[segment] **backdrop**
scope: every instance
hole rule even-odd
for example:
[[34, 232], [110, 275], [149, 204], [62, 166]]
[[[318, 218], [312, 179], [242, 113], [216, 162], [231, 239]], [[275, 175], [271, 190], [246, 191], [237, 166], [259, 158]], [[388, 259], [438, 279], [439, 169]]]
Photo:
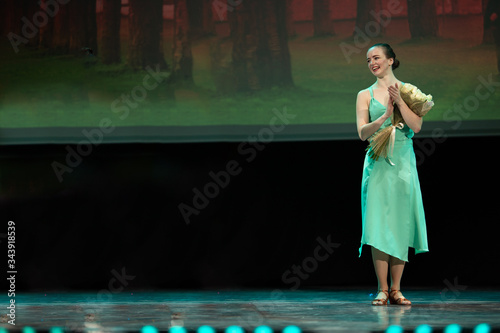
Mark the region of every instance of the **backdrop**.
[[[0, 77], [0, 144], [102, 143], [242, 141], [265, 126], [276, 125], [272, 134], [277, 141], [304, 140], [355, 139], [354, 112], [357, 93], [376, 82], [366, 65], [366, 52], [371, 45], [381, 42], [391, 43], [401, 64], [395, 73], [400, 80], [413, 84], [434, 97], [436, 107], [425, 117], [427, 121], [455, 135], [493, 133], [500, 128], [498, 68], [487, 1], [429, 1], [411, 2], [395, 0], [282, 0], [235, 1], [209, 0], [101, 0], [97, 1], [27, 0], [5, 0], [0, 5]], [[288, 118], [279, 117], [285, 110], [292, 116]], [[429, 137], [434, 134], [426, 129], [421, 134]]]

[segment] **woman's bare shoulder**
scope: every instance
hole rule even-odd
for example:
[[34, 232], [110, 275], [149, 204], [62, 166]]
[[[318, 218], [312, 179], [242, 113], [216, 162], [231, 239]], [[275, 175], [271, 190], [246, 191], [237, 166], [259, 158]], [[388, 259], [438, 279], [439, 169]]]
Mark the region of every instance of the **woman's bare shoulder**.
[[358, 99], [360, 99], [365, 100], [370, 98], [370, 95], [369, 88], [365, 88], [367, 89], [360, 90], [357, 95]]

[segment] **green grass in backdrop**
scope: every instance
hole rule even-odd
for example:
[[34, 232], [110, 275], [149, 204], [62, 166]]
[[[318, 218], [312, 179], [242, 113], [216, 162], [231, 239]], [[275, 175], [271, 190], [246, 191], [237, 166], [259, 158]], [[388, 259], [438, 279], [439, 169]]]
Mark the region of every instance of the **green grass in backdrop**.
[[[113, 103], [143, 84], [147, 71], [132, 71], [123, 64], [107, 66], [98, 63], [87, 65], [88, 57], [52, 56], [39, 51], [23, 50], [16, 55], [8, 43], [0, 45], [0, 128], [55, 127], [98, 127], [101, 119], [110, 118], [115, 126], [162, 126], [251, 125], [268, 124], [273, 115], [272, 110], [287, 107], [289, 113], [295, 114], [294, 124], [326, 124], [355, 122], [355, 100], [358, 91], [367, 87], [375, 81], [366, 64], [366, 48], [361, 48], [347, 59], [339, 45], [350, 40], [338, 37], [322, 38], [294, 38], [289, 43], [295, 88], [276, 88], [257, 92], [222, 95], [216, 91], [210, 66], [210, 45], [215, 41], [215, 37], [198, 41], [193, 44], [195, 86], [175, 89], [175, 103], [168, 96], [168, 87], [163, 84], [148, 92], [144, 99], [126, 107], [130, 113], [123, 119], [119, 119], [120, 113], [113, 112]], [[480, 84], [478, 77], [488, 78], [491, 73], [495, 81], [500, 81], [496, 74], [494, 46], [471, 46], [467, 43], [450, 40], [439, 40], [420, 42], [409, 42], [403, 39], [386, 40], [395, 50], [402, 65], [394, 72], [400, 80], [416, 85], [425, 93], [434, 95], [435, 107], [424, 119], [429, 120], [444, 120], [443, 113], [457, 104], [464, 104], [467, 96], [474, 96], [476, 87]], [[494, 92], [471, 111], [468, 120], [500, 119], [499, 103], [500, 93]], [[221, 45], [221, 51], [230, 65], [231, 43], [227, 41]], [[114, 106], [126, 106], [122, 101]]]

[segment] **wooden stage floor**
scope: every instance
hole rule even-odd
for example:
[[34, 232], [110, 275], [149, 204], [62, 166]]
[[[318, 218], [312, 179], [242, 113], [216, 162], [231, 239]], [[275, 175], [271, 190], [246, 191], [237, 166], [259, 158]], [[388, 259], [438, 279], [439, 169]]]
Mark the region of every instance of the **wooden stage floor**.
[[238, 326], [246, 333], [253, 332], [257, 326], [265, 325], [279, 333], [292, 324], [299, 327], [302, 332], [384, 332], [390, 325], [399, 325], [407, 332], [412, 332], [421, 325], [427, 324], [436, 332], [443, 331], [451, 324], [459, 324], [463, 332], [471, 332], [480, 324], [488, 324], [492, 333], [500, 329], [500, 290], [489, 290], [409, 289], [404, 291], [405, 296], [414, 303], [410, 306], [393, 306], [373, 307], [370, 302], [373, 297], [369, 289], [351, 289], [286, 291], [280, 290], [227, 290], [195, 291], [113, 291], [105, 290], [84, 293], [58, 292], [15, 294], [15, 326], [9, 324], [8, 300], [2, 302], [0, 326], [9, 332], [22, 330], [27, 327], [33, 328], [36, 332], [49, 331], [53, 328], [59, 328], [66, 332], [138, 332], [146, 326], [152, 326], [160, 332], [168, 332], [172, 327], [183, 326], [187, 332], [195, 332], [203, 325], [211, 326], [217, 332], [225, 332], [229, 326]]

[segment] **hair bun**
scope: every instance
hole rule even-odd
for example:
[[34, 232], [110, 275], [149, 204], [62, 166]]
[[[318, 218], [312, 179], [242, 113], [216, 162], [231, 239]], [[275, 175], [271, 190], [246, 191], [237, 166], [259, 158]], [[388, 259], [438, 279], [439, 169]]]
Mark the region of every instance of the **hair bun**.
[[399, 67], [400, 63], [401, 62], [397, 59], [394, 59], [394, 61], [392, 65], [392, 70], [394, 70]]

